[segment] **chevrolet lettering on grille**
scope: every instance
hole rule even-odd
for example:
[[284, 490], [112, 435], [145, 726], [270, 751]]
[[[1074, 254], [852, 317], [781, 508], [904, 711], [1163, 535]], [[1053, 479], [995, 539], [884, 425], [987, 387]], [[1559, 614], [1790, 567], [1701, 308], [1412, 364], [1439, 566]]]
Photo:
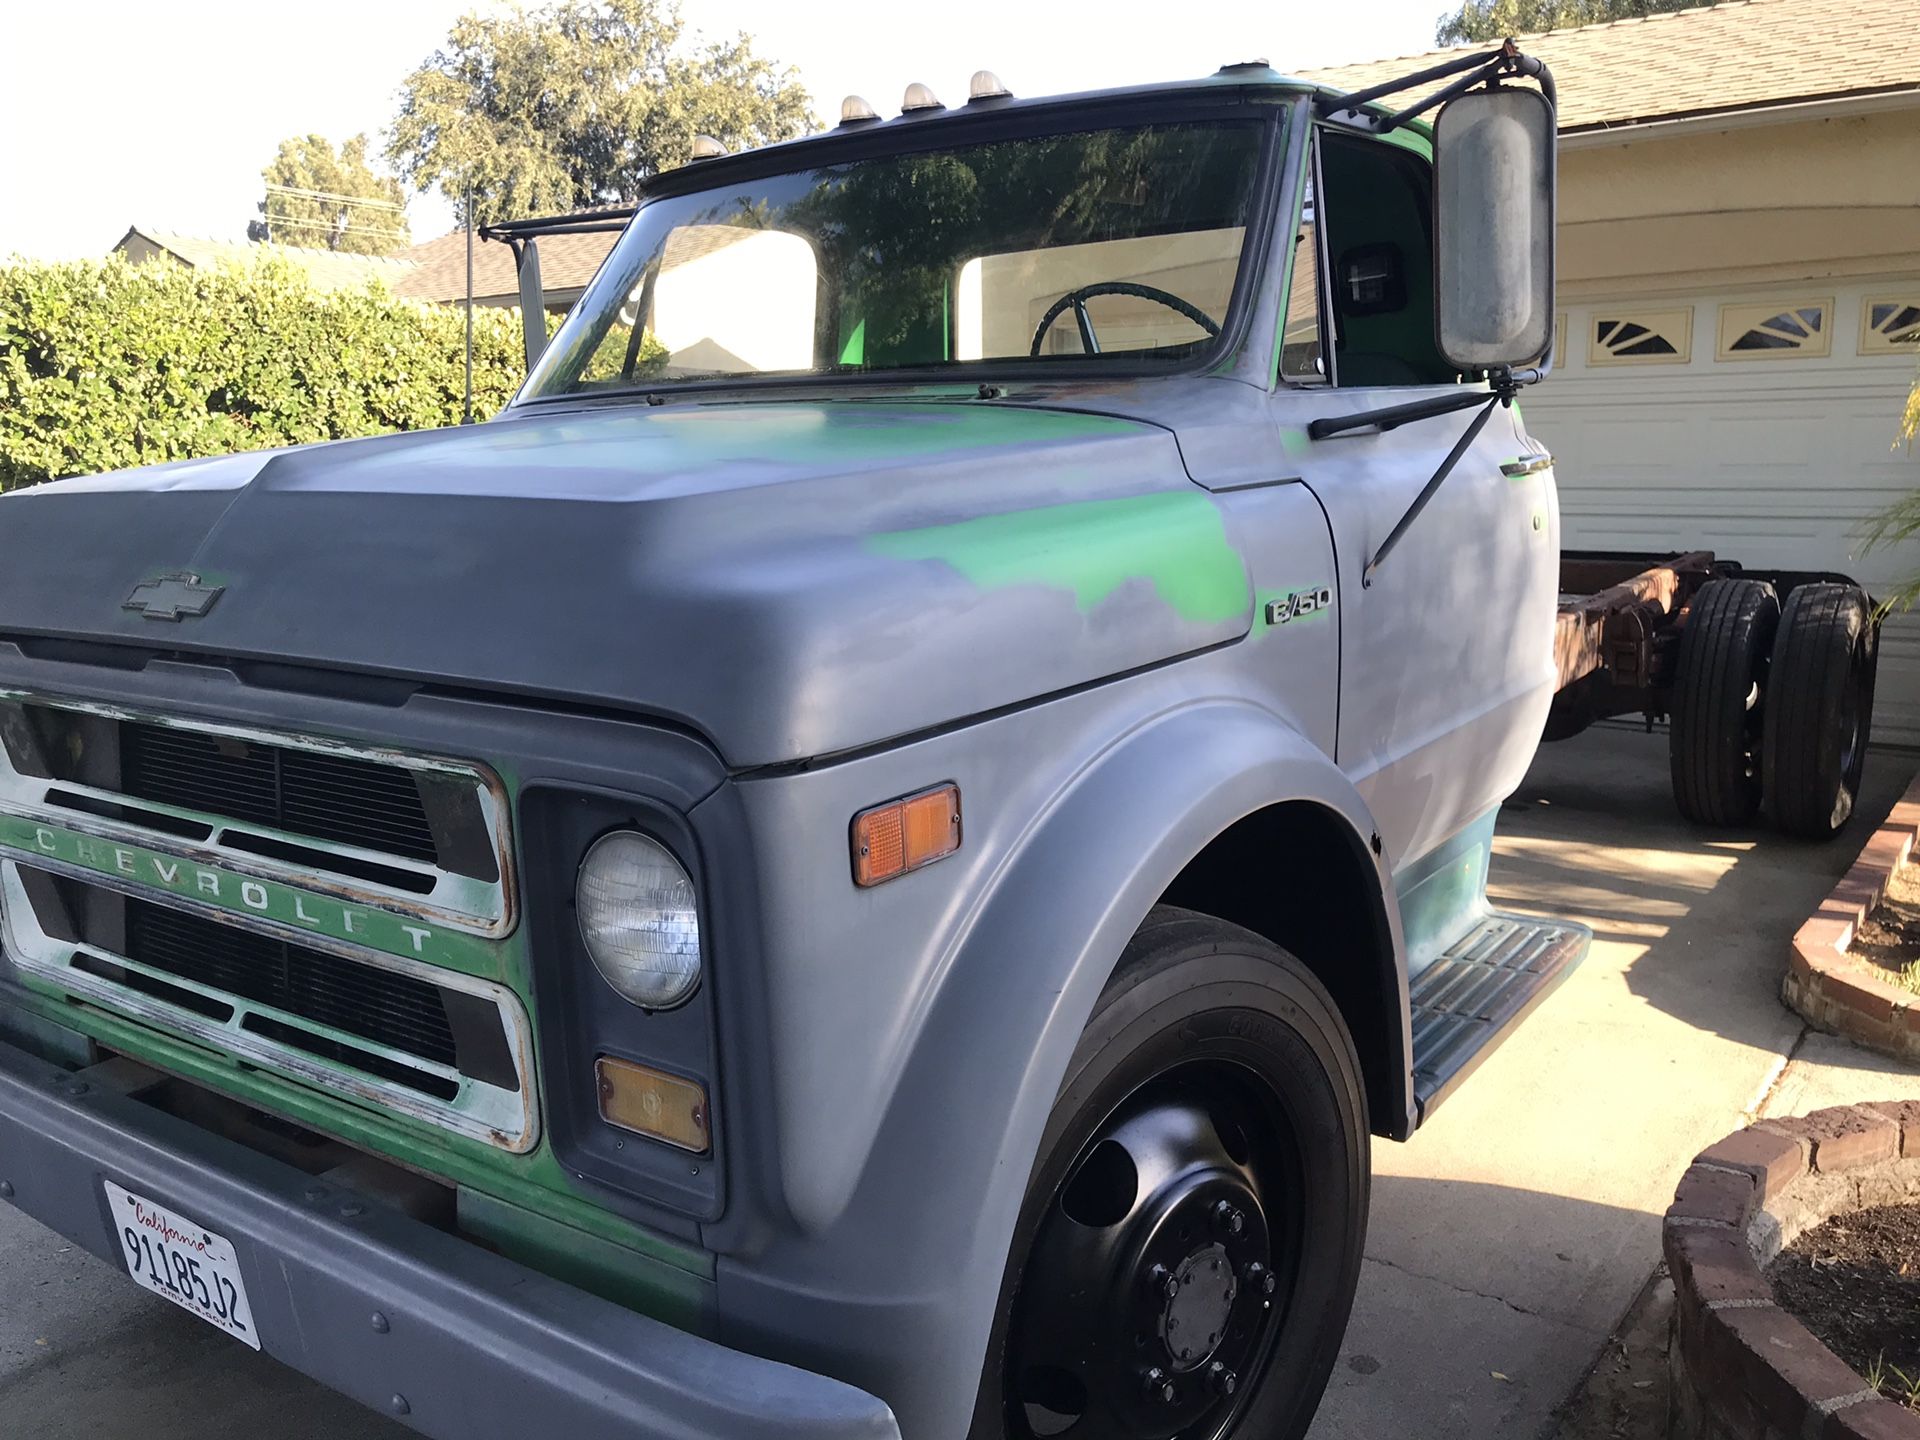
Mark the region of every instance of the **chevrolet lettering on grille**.
[[161, 890], [234, 913], [252, 916], [389, 953], [441, 964], [457, 962], [457, 945], [449, 947], [438, 930], [372, 907], [351, 905], [327, 896], [296, 889], [272, 880], [241, 875], [128, 843], [112, 841], [13, 816], [0, 816], [0, 847]]

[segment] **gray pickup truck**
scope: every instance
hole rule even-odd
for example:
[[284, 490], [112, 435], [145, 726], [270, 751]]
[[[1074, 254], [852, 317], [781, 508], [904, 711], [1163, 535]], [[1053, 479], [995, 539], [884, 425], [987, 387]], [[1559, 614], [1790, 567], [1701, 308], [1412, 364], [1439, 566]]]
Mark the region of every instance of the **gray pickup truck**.
[[1494, 913], [1484, 895], [1495, 814], [1531, 761], [1553, 698], [1559, 525], [1551, 465], [1514, 404], [1552, 338], [1552, 79], [1510, 46], [1345, 97], [1246, 63], [1193, 83], [1026, 101], [983, 72], [952, 109], [918, 86], [892, 120], [854, 98], [831, 133], [662, 174], [512, 405], [490, 423], [66, 480], [0, 501], [0, 1196], [229, 1335], [435, 1437], [667, 1440], [1281, 1439], [1305, 1432], [1340, 1344], [1363, 1251], [1372, 1135], [1403, 1140], [1585, 951], [1580, 927]]

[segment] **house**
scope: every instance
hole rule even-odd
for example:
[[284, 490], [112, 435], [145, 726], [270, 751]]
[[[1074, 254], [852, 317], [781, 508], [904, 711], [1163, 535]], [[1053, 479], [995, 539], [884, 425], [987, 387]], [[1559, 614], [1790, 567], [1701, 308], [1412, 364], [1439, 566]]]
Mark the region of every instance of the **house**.
[[[1750, 0], [1524, 38], [1521, 47], [1551, 65], [1561, 99], [1558, 300], [1553, 376], [1522, 398], [1528, 427], [1554, 452], [1568, 547], [1675, 551], [1705, 547], [1755, 566], [1849, 572], [1873, 589], [1920, 567], [1920, 549], [1860, 554], [1860, 523], [1920, 481], [1920, 453], [1894, 447], [1898, 421], [1920, 362], [1920, 0]], [[1875, 738], [1920, 744], [1920, 616], [1894, 616], [1883, 633]], [[1312, 78], [1353, 90], [1447, 58], [1441, 53], [1324, 69]]]
[[272, 254], [303, 270], [316, 288], [326, 291], [359, 288], [376, 279], [395, 289], [414, 267], [404, 258], [351, 254], [319, 249], [214, 240], [134, 225], [112, 249], [135, 264], [164, 260], [198, 269], [223, 265], [249, 266], [263, 255]]
[[[194, 267], [234, 264], [246, 266], [268, 252], [303, 269], [319, 290], [356, 289], [376, 279], [399, 297], [446, 305], [463, 304], [466, 296], [466, 233], [460, 229], [392, 256], [371, 256], [271, 244], [219, 241], [136, 225], [112, 248], [135, 264], [164, 259]], [[578, 298], [617, 238], [615, 233], [552, 237], [542, 241], [540, 251], [548, 310], [563, 315]], [[519, 305], [517, 274], [509, 245], [474, 237], [474, 297], [476, 305], [509, 307]]]
[[[564, 315], [578, 298], [619, 236], [617, 232], [553, 236], [540, 240], [539, 253], [547, 310]], [[467, 293], [465, 230], [459, 230], [412, 247], [402, 257], [410, 266], [409, 274], [394, 287], [400, 296], [438, 304], [463, 304]], [[476, 235], [473, 244], [473, 294], [476, 305], [509, 307], [519, 305], [518, 279], [511, 247], [502, 242], [485, 240]]]

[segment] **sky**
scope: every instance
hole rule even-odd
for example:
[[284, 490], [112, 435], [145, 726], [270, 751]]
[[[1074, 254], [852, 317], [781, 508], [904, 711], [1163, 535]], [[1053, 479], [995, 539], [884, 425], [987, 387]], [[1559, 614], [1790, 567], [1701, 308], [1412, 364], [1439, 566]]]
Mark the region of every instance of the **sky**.
[[[364, 130], [379, 145], [403, 78], [441, 43], [457, 14], [504, 0], [326, 0], [306, 5], [226, 0], [93, 0], [85, 5], [0, 0], [0, 52], [8, 56], [0, 97], [0, 254], [51, 260], [106, 253], [132, 224], [239, 241], [260, 197], [260, 171], [285, 136], [318, 132], [337, 142]], [[1052, 0], [982, 6], [888, 0], [682, 0], [690, 27], [716, 37], [746, 30], [760, 53], [797, 69], [822, 118], [832, 120], [845, 93], [862, 93], [883, 115], [895, 113], [908, 82], [924, 81], [951, 105], [964, 100], [972, 71], [992, 68], [1016, 94], [1034, 95], [1202, 75], [1227, 62], [1263, 57], [1283, 70], [1426, 51], [1445, 0], [1363, 0], [1310, 4], [1302, 0], [1074, 3]], [[451, 209], [435, 194], [409, 200], [413, 237], [426, 240], [451, 228]]]

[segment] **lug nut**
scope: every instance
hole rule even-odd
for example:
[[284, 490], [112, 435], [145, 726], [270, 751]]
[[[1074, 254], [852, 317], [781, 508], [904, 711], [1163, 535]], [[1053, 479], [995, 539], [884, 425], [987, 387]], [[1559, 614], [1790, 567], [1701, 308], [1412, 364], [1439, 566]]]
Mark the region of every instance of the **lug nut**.
[[1209, 1369], [1209, 1382], [1214, 1392], [1221, 1397], [1231, 1397], [1237, 1389], [1237, 1374], [1219, 1362], [1214, 1362]]
[[1165, 1265], [1156, 1264], [1146, 1273], [1145, 1288], [1149, 1297], [1155, 1299], [1172, 1299], [1177, 1297], [1181, 1289], [1179, 1280]]
[[1173, 1403], [1176, 1398], [1176, 1389], [1173, 1382], [1163, 1369], [1156, 1366], [1146, 1371], [1143, 1380], [1143, 1386], [1147, 1400], [1167, 1404]]
[[1259, 1262], [1254, 1262], [1247, 1267], [1245, 1277], [1248, 1287], [1263, 1296], [1272, 1296], [1277, 1288], [1277, 1278], [1268, 1267]]
[[1229, 1202], [1223, 1200], [1214, 1206], [1212, 1214], [1215, 1227], [1218, 1232], [1229, 1237], [1242, 1235], [1246, 1227], [1246, 1217], [1241, 1210]]

